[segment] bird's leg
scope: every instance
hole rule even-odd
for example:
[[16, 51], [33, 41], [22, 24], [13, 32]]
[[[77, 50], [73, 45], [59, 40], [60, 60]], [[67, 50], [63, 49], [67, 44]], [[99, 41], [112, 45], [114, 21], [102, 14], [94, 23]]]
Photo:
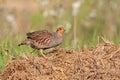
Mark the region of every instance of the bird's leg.
[[50, 48], [48, 52], [49, 53], [56, 51], [55, 50], [55, 48]]
[[43, 54], [43, 49], [40, 49], [41, 54], [44, 58], [48, 58]]

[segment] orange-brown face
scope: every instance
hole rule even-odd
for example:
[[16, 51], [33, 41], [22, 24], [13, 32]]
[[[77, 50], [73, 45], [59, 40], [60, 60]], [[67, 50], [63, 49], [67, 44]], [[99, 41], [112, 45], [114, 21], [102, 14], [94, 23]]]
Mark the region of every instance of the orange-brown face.
[[65, 31], [64, 27], [60, 27], [56, 29], [58, 30], [55, 32], [59, 33], [57, 34], [61, 36], [63, 35]]

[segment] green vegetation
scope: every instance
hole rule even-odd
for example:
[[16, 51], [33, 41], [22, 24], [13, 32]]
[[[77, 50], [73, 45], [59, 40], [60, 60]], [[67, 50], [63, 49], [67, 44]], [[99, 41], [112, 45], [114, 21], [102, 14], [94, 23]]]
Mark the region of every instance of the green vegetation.
[[[57, 15], [51, 15], [53, 16], [48, 15], [46, 18], [43, 14], [44, 13], [44, 9], [35, 13], [33, 13], [27, 16], [30, 16], [29, 20], [30, 29], [27, 30], [20, 33], [17, 33], [13, 34], [10, 25], [10, 23], [5, 20], [1, 18], [1, 21], [3, 21], [3, 23], [0, 23], [1, 24], [0, 29], [1, 30], [0, 34], [0, 69], [1, 71], [4, 67], [7, 61], [9, 61], [14, 55], [14, 57], [18, 57], [23, 54], [34, 55], [38, 55], [40, 51], [36, 51], [32, 53], [34, 54], [29, 53], [33, 51], [33, 49], [27, 46], [18, 47], [18, 45], [25, 37], [26, 32], [31, 31], [33, 31], [41, 29], [47, 29], [53, 31], [56, 29], [56, 26], [61, 25], [61, 24], [65, 26], [66, 31], [64, 40], [63, 44], [58, 47], [60, 47], [70, 49], [74, 49], [73, 44], [74, 46], [73, 39], [73, 34], [76, 32], [73, 32], [74, 22], [73, 24], [74, 20], [72, 14], [72, 6], [69, 6], [73, 3], [67, 4], [63, 3], [64, 13], [63, 11], [62, 17], [59, 18], [60, 13], [57, 12]], [[120, 1], [119, 0], [111, 1], [107, 4], [105, 3], [108, 3], [103, 0], [100, 1], [104, 3], [103, 4], [101, 3], [103, 6], [100, 6], [99, 1], [93, 0], [85, 0], [81, 5], [75, 19], [76, 19], [77, 33], [76, 38], [77, 36], [77, 45], [76, 49], [79, 50], [82, 48], [86, 47], [90, 48], [93, 47], [101, 41], [99, 37], [100, 36], [102, 35], [107, 39], [112, 41], [118, 45], [119, 45], [120, 41], [120, 30], [119, 25], [120, 27], [119, 19], [120, 15], [117, 13], [120, 13], [118, 8], [113, 9], [110, 11], [109, 7], [104, 6], [106, 5], [109, 5], [113, 3], [118, 6], [119, 6]], [[21, 17], [26, 17], [26, 16], [18, 14]], [[109, 14], [109, 11], [110, 12], [112, 13]], [[55, 9], [56, 12], [56, 8], [54, 7]], [[114, 12], [111, 11], [114, 10]], [[43, 1], [45, 0], [40, 0]], [[73, 1], [75, 0], [70, 0]], [[59, 7], [58, 5], [57, 8]], [[21, 27], [24, 28], [26, 27]], [[8, 29], [3, 29], [6, 28]], [[57, 5], [53, 5], [55, 6]], [[49, 8], [48, 9], [49, 11]], [[1, 16], [1, 13], [0, 15]], [[108, 17], [107, 15], [108, 14]], [[90, 16], [91, 15], [93, 16]], [[4, 26], [6, 27], [3, 27]], [[112, 27], [113, 26], [115, 27]]]

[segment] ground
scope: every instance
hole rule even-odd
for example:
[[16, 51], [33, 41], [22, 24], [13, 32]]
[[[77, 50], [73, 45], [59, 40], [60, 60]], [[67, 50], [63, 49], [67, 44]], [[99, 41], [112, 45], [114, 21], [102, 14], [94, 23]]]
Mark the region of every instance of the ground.
[[23, 55], [16, 59], [15, 58], [7, 63], [5, 68], [1, 73], [1, 77], [0, 75], [1, 80], [120, 80], [120, 47], [111, 43], [102, 43], [100, 44], [99, 44], [95, 47], [91, 49], [85, 48], [79, 51], [70, 50], [62, 49], [55, 50], [47, 54], [46, 55], [47, 59], [46, 59], [42, 56], [33, 56]]

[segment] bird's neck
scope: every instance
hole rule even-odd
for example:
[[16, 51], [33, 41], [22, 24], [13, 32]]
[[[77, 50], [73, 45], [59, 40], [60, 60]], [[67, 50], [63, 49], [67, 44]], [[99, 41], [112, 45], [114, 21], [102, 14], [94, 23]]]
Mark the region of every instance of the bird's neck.
[[60, 31], [57, 32], [58, 36], [62, 36], [61, 37], [63, 36], [63, 32], [58, 32]]

